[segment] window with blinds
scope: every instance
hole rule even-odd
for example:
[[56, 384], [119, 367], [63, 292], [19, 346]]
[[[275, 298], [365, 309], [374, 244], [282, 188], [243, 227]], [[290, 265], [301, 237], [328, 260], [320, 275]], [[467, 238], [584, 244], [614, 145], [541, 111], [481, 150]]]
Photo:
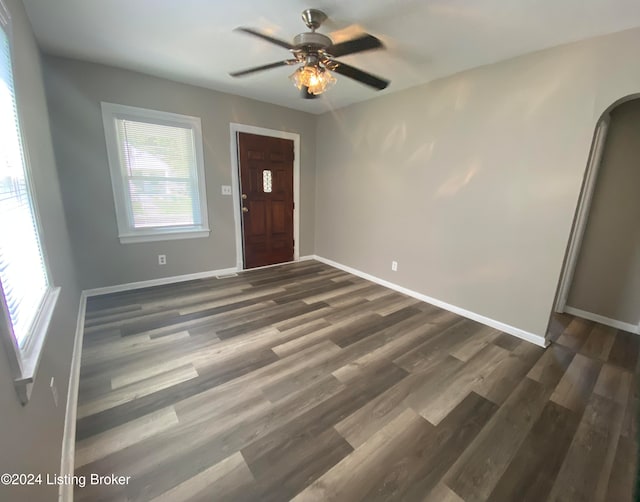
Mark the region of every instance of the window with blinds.
[[35, 321], [49, 287], [49, 283], [42, 252], [25, 160], [16, 102], [12, 68], [11, 49], [6, 24], [0, 30], [0, 213], [0, 279], [4, 301], [9, 318], [12, 334], [19, 348], [23, 350], [28, 342]]
[[209, 234], [205, 193], [201, 130], [199, 118], [107, 103], [102, 103], [103, 117], [116, 211], [119, 235], [121, 243], [205, 236]]
[[19, 400], [24, 406], [28, 402], [53, 313], [61, 288], [51, 286], [41, 243], [34, 194], [30, 181], [30, 169], [25, 141], [20, 125], [20, 108], [16, 98], [10, 22], [10, 17], [4, 3], [0, 0], [0, 339], [5, 350]]

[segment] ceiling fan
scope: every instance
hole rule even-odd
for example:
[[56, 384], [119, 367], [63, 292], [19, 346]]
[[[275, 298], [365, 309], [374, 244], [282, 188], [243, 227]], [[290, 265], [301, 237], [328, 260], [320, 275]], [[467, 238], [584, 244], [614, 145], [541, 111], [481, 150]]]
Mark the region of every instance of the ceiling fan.
[[240, 27], [235, 30], [263, 39], [288, 50], [292, 53], [293, 58], [243, 70], [230, 73], [231, 77], [240, 77], [261, 71], [288, 65], [300, 65], [290, 77], [294, 84], [301, 92], [303, 98], [312, 99], [321, 94], [336, 81], [330, 72], [335, 72], [378, 90], [385, 89], [391, 82], [339, 61], [334, 58], [374, 49], [385, 48], [378, 38], [366, 33], [356, 38], [335, 44], [328, 36], [315, 32], [328, 17], [325, 13], [316, 9], [307, 9], [302, 12], [302, 18], [306, 26], [312, 31], [298, 34], [294, 37], [293, 44], [250, 28]]

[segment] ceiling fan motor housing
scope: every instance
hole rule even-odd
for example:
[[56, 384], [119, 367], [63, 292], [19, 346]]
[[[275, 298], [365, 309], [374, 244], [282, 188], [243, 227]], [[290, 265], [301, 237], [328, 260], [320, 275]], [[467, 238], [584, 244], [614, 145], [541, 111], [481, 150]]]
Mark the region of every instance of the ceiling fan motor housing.
[[299, 34], [294, 37], [294, 45], [297, 49], [301, 49], [307, 47], [314, 49], [319, 49], [328, 47], [332, 45], [332, 42], [330, 38], [322, 34], [314, 32], [308, 32]]

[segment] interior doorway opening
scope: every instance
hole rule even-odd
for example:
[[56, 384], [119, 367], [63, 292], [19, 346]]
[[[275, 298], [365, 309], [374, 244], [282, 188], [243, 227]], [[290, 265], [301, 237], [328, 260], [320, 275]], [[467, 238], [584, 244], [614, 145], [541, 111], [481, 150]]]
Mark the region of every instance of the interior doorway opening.
[[640, 166], [637, 161], [640, 153], [640, 95], [631, 95], [613, 104], [602, 115], [596, 126], [584, 178], [548, 330], [551, 337], [559, 327], [555, 321], [564, 313], [627, 332], [640, 334], [640, 199], [637, 195], [637, 188], [640, 184]]

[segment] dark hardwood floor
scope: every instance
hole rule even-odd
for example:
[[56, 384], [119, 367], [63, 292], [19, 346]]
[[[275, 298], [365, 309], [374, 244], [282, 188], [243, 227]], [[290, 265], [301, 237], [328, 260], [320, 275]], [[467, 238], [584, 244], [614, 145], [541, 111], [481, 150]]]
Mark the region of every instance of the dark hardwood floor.
[[194, 501], [387, 501], [392, 500], [442, 502], [631, 501], [636, 465], [639, 336], [564, 315], [555, 317], [550, 328], [555, 341], [547, 350], [319, 263], [310, 261], [242, 273], [235, 277], [201, 280], [93, 298], [88, 300], [81, 370], [76, 446], [76, 475], [115, 474], [132, 477], [127, 485], [76, 487], [75, 500]]

